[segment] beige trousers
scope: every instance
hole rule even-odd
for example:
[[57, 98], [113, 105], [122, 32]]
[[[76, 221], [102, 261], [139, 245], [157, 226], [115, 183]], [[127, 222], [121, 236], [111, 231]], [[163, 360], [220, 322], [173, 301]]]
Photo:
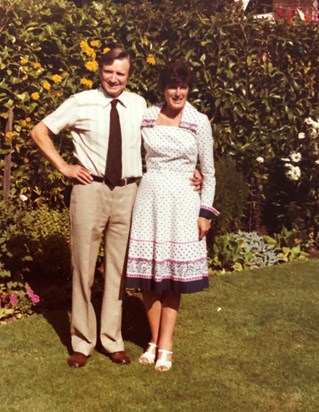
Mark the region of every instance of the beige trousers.
[[137, 187], [135, 183], [120, 187], [116, 187], [112, 192], [104, 183], [94, 182], [88, 185], [75, 185], [72, 190], [70, 209], [70, 225], [73, 286], [72, 296], [71, 340], [73, 350], [88, 355], [92, 353], [96, 345], [97, 339], [97, 324], [96, 315], [91, 300], [91, 289], [93, 284], [97, 258], [101, 241], [104, 235], [105, 259], [105, 277], [101, 316], [100, 341], [106, 352], [111, 353], [124, 350], [124, 345], [121, 332], [122, 312], [122, 303], [125, 286], [125, 263], [131, 219], [131, 214], [135, 198]]

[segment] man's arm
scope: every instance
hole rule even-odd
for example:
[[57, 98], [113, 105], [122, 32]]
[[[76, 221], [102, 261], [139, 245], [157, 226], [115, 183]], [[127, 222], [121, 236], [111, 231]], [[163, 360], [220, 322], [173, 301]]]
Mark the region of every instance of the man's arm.
[[80, 183], [85, 184], [90, 184], [93, 180], [90, 171], [83, 166], [79, 164], [75, 165], [71, 165], [65, 162], [65, 161], [58, 152], [54, 145], [50, 135], [52, 134], [45, 124], [41, 121], [33, 128], [31, 132], [31, 136], [34, 141], [37, 145], [41, 151], [51, 164], [65, 176], [69, 178], [77, 179]]

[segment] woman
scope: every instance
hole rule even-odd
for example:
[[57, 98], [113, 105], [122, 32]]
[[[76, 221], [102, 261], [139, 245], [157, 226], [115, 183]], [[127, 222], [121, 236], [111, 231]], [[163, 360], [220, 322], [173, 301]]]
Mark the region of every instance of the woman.
[[[165, 67], [159, 78], [159, 90], [164, 93], [165, 102], [147, 109], [142, 122], [142, 133], [146, 156], [147, 173], [145, 173], [140, 184], [134, 208], [128, 259], [127, 280], [127, 288], [141, 288], [151, 332], [151, 339], [147, 349], [139, 359], [140, 363], [153, 364], [156, 358], [155, 370], [168, 371], [172, 365], [173, 334], [182, 293], [190, 293], [200, 291], [208, 287], [208, 275], [205, 236], [210, 227], [213, 214], [219, 214], [212, 206], [215, 189], [215, 178], [213, 156], [213, 142], [211, 128], [208, 118], [186, 101], [192, 85], [191, 71], [185, 63], [177, 61]], [[189, 182], [199, 158], [203, 179], [201, 195], [194, 191]]]

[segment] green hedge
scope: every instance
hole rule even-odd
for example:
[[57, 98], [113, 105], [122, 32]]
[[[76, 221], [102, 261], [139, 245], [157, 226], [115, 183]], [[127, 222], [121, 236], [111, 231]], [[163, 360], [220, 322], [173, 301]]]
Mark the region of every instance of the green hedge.
[[[12, 152], [12, 183], [11, 198], [17, 200], [22, 193], [33, 202], [43, 202], [56, 206], [62, 205], [61, 196], [64, 179], [43, 160], [30, 140], [29, 131], [34, 124], [71, 94], [95, 85], [98, 80], [95, 62], [102, 51], [112, 43], [120, 43], [133, 52], [136, 68], [135, 73], [130, 82], [130, 89], [142, 94], [151, 104], [162, 99], [155, 90], [159, 67], [169, 59], [184, 56], [194, 68], [196, 87], [190, 98], [195, 106], [210, 117], [215, 137], [215, 155], [219, 165], [230, 158], [235, 162], [237, 171], [247, 183], [249, 190], [246, 208], [234, 219], [242, 221], [242, 229], [257, 230], [265, 224], [270, 231], [284, 226], [318, 230], [318, 166], [315, 162], [319, 156], [313, 138], [298, 139], [299, 133], [306, 131], [304, 121], [307, 117], [318, 118], [319, 62], [317, 49], [319, 42], [319, 25], [314, 22], [295, 22], [290, 25], [283, 21], [274, 23], [243, 15], [236, 5], [221, 12], [206, 4], [202, 9], [200, 1], [187, 0], [188, 8], [178, 1], [147, 1], [113, 2], [109, 0], [88, 2], [81, 7], [65, 0], [32, 0], [2, 0], [0, 7], [0, 39], [1, 165], [3, 169], [5, 155]], [[64, 156], [70, 157], [71, 142], [62, 135], [56, 138], [56, 143]], [[13, 131], [5, 136], [5, 127], [9, 107], [14, 109]], [[221, 176], [218, 185], [218, 198], [222, 198], [225, 178]], [[290, 156], [296, 152], [302, 154], [302, 159], [294, 163]], [[292, 178], [289, 167], [299, 167], [301, 172]], [[237, 189], [235, 180], [233, 191]]]

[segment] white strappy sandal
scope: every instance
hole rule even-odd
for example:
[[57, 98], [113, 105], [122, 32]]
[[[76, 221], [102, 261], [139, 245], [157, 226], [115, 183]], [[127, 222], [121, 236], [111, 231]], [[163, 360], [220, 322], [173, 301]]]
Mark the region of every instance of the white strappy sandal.
[[157, 345], [154, 343], [150, 342], [149, 341], [147, 350], [139, 357], [139, 363], [144, 364], [154, 364], [156, 355], [156, 351]]
[[159, 349], [158, 352], [161, 353], [162, 353], [162, 357], [159, 359], [157, 359], [155, 366], [155, 370], [161, 372], [165, 372], [171, 369], [172, 365], [172, 361], [167, 360], [167, 356], [171, 354], [173, 354], [173, 352], [168, 350], [163, 349]]

